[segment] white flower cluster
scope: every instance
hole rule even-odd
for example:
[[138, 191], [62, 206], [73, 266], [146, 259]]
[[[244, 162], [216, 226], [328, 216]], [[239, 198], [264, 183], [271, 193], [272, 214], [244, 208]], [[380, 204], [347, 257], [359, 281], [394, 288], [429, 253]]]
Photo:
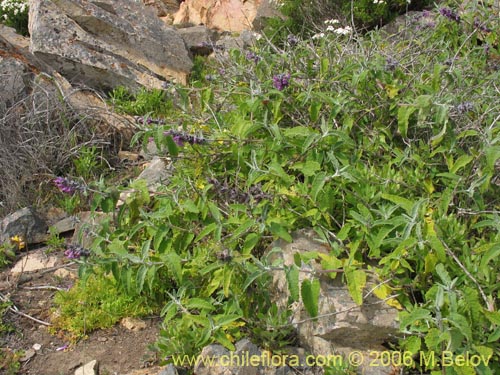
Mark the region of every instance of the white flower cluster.
[[380, 5], [385, 3], [385, 0], [373, 0], [373, 4], [377, 5], [381, 4]]
[[0, 0], [0, 12], [5, 20], [8, 20], [9, 15], [16, 16], [20, 14], [26, 13], [28, 10], [28, 0]]
[[[329, 19], [331, 20], [326, 20], [325, 19], [324, 24], [328, 26], [326, 27], [326, 31], [336, 33], [334, 34], [343, 35], [348, 35], [352, 33], [352, 28], [349, 26], [341, 27], [337, 27], [333, 26], [336, 25], [340, 24], [340, 21], [336, 19]], [[312, 36], [312, 39], [320, 39], [325, 37], [325, 33], [323, 31]]]

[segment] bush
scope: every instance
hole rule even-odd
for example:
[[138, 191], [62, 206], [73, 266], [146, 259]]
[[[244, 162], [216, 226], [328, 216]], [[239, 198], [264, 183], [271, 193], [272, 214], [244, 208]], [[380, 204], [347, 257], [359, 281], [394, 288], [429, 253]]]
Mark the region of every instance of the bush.
[[29, 34], [28, 25], [28, 17], [29, 5], [28, 0], [0, 0], [0, 22], [4, 23], [7, 26], [12, 27], [20, 34], [26, 36]]
[[[319, 263], [324, 271], [341, 268], [343, 273], [329, 272], [330, 277], [342, 277], [354, 301], [361, 305], [368, 272], [375, 272], [383, 282], [372, 293], [400, 310], [401, 339], [398, 347], [416, 355], [436, 353], [436, 362], [407, 364], [421, 372], [442, 373], [441, 352], [446, 349], [457, 355], [465, 353], [483, 355], [490, 363], [464, 369], [454, 364], [453, 372], [486, 375], [498, 372], [500, 316], [496, 302], [499, 291], [500, 248], [498, 162], [500, 158], [497, 93], [498, 69], [492, 56], [498, 56], [498, 26], [487, 7], [476, 6], [458, 11], [451, 8], [436, 9], [409, 20], [411, 38], [384, 37], [376, 31], [359, 38], [350, 38], [350, 30], [342, 23], [318, 38], [296, 38], [280, 45], [263, 44], [246, 51], [235, 50], [220, 56], [207, 71], [213, 79], [193, 87], [174, 87], [179, 100], [173, 110], [159, 120], [152, 117], [134, 141], [155, 142], [160, 154], [172, 161], [170, 182], [151, 195], [143, 180], [130, 184], [131, 193], [120, 208], [111, 190], [95, 197], [94, 209], [116, 214], [102, 224], [83, 272], [95, 267], [113, 275], [119, 289], [128, 295], [140, 295], [163, 306], [161, 313], [164, 323], [158, 347], [163, 357], [198, 353], [205, 344], [216, 342], [232, 349], [237, 338], [247, 335], [276, 349], [293, 340], [290, 312], [271, 308], [270, 271], [286, 270], [290, 293], [289, 307], [301, 299], [311, 317], [318, 319], [319, 277], [303, 265]], [[295, 264], [288, 267], [272, 262], [267, 250], [274, 239], [292, 242], [292, 231], [311, 227], [330, 252], [296, 254]], [[308, 278], [299, 284], [298, 273], [308, 271]]]

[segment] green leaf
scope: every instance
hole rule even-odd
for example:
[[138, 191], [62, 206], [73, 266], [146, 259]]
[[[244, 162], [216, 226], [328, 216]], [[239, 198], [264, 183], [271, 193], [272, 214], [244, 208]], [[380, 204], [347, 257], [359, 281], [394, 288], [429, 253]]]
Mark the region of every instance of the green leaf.
[[319, 279], [312, 279], [314, 280], [305, 279], [301, 285], [301, 292], [302, 300], [307, 311], [310, 316], [314, 318], [318, 315], [318, 309], [320, 290], [320, 283]]
[[459, 170], [464, 167], [471, 162], [474, 158], [468, 155], [463, 155], [459, 157], [453, 165], [450, 170], [451, 173], [456, 174], [458, 171]]
[[164, 323], [168, 323], [177, 313], [178, 307], [173, 301], [171, 301], [165, 305], [161, 311], [160, 315], [163, 317], [163, 321]]
[[294, 240], [293, 239], [291, 235], [287, 232], [285, 228], [283, 228], [280, 224], [273, 222], [270, 227], [270, 231], [271, 231], [273, 235], [277, 236], [290, 243]]
[[320, 102], [312, 102], [309, 108], [309, 113], [311, 122], [315, 123], [318, 120], [322, 105], [322, 103]]
[[173, 252], [167, 254], [163, 254], [161, 258], [164, 260], [167, 265], [169, 271], [170, 271], [177, 282], [180, 283], [182, 282], [182, 270], [181, 259], [179, 255]]
[[209, 302], [208, 300], [200, 298], [192, 298], [188, 300], [189, 301], [185, 304], [185, 308], [189, 310], [195, 310], [193, 309], [202, 310], [212, 311], [216, 308], [213, 306], [213, 302]]
[[417, 322], [433, 320], [430, 311], [426, 309], [419, 307], [415, 307], [412, 311], [408, 312], [404, 311], [399, 314], [400, 321], [400, 325], [401, 329], [406, 331], [408, 327], [412, 325]]
[[500, 244], [496, 244], [490, 248], [483, 256], [482, 254], [480, 265], [480, 270], [483, 275], [487, 275], [490, 273], [490, 269], [488, 267], [488, 263], [492, 260], [498, 258], [499, 255], [500, 257]]
[[246, 237], [241, 251], [242, 255], [247, 255], [251, 254], [251, 252], [260, 240], [261, 236], [255, 233], [249, 233]]
[[171, 135], [169, 135], [165, 137], [165, 140], [168, 151], [170, 155], [174, 157], [178, 156], [179, 152], [179, 149], [177, 145], [173, 139]]
[[147, 273], [148, 269], [145, 265], [141, 265], [139, 268], [139, 269], [136, 276], [136, 290], [139, 295], [141, 293], [143, 289], [144, 283]]
[[402, 137], [406, 138], [408, 129], [409, 121], [410, 116], [416, 111], [416, 108], [412, 106], [405, 105], [398, 107], [398, 112], [397, 116], [398, 120], [398, 130]]
[[396, 195], [383, 193], [381, 196], [382, 198], [390, 201], [398, 205], [404, 209], [408, 214], [410, 214], [414, 205], [414, 203], [408, 199]]
[[313, 133], [311, 129], [307, 127], [303, 126], [295, 126], [297, 127], [287, 128], [283, 130], [283, 134], [288, 138], [305, 137], [307, 137]]
[[462, 334], [469, 340], [473, 339], [472, 338], [472, 330], [470, 325], [466, 318], [462, 315], [457, 313], [451, 312], [448, 317], [448, 319], [455, 327], [459, 329]]
[[223, 291], [225, 298], [229, 297], [231, 282], [232, 277], [234, 269], [227, 265], [224, 267], [223, 278]]
[[294, 302], [298, 301], [300, 297], [299, 290], [299, 272], [298, 267], [294, 264], [290, 265], [292, 266], [285, 266], [285, 273], [291, 300]]
[[183, 209], [184, 209], [188, 212], [194, 213], [198, 213], [200, 212], [196, 204], [190, 199], [188, 199], [181, 205]]
[[242, 235], [248, 231], [255, 223], [255, 219], [248, 219], [238, 226], [236, 230], [234, 230], [232, 235], [229, 241], [233, 241], [237, 239]]
[[216, 223], [212, 223], [208, 225], [198, 234], [198, 235], [194, 240], [195, 243], [199, 241], [208, 235], [216, 229], [218, 224]]
[[235, 314], [223, 314], [219, 315], [213, 316], [215, 325], [220, 328], [223, 328], [227, 326], [241, 318], [241, 315]]
[[291, 169], [298, 170], [304, 174], [307, 177], [315, 175], [315, 173], [321, 169], [321, 165], [317, 162], [315, 161], [309, 160], [304, 163], [303, 162], [297, 163], [292, 166], [291, 165]]
[[345, 270], [345, 275], [349, 292], [354, 302], [358, 305], [362, 305], [363, 301], [363, 290], [366, 284], [366, 273], [362, 270], [349, 268]]
[[322, 190], [324, 185], [326, 181], [326, 173], [324, 172], [320, 172], [315, 174], [315, 176], [311, 185], [310, 196], [313, 202], [316, 202], [318, 194]]
[[222, 345], [226, 348], [231, 351], [233, 351], [236, 349], [235, 348], [232, 342], [228, 339], [223, 331], [217, 331], [213, 333], [213, 337], [218, 343]]

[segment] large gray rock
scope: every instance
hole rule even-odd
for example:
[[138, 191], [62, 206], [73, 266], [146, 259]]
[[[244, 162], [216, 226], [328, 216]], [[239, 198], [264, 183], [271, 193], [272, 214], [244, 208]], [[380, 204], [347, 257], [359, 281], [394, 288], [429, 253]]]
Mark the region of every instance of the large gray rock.
[[97, 360], [91, 360], [93, 361], [89, 362], [83, 366], [82, 366], [77, 369], [76, 370], [74, 374], [77, 375], [98, 375], [99, 373], [99, 366]]
[[32, 209], [28, 207], [25, 207], [5, 217], [0, 223], [0, 244], [10, 240], [10, 237], [19, 236], [27, 243], [39, 243], [44, 241], [47, 237], [47, 225], [43, 219]]
[[[373, 351], [380, 352], [387, 350], [381, 345], [392, 340], [398, 333], [398, 311], [371, 294], [364, 300], [362, 306], [358, 306], [352, 299], [346, 287], [338, 276], [333, 280], [324, 274], [320, 277], [321, 285], [317, 320], [312, 320], [301, 302], [288, 307], [289, 291], [285, 272], [277, 269], [273, 274], [273, 286], [275, 303], [282, 309], [293, 308], [292, 324], [296, 324], [299, 344], [315, 355], [332, 356], [340, 353], [347, 356], [354, 351], [360, 351], [368, 363], [369, 353]], [[275, 254], [276, 260], [287, 266], [294, 264], [294, 254], [313, 251], [327, 254], [328, 250], [319, 242], [315, 241], [312, 236], [304, 232], [293, 234], [293, 240], [290, 244], [280, 240], [273, 246], [282, 249]], [[386, 367], [367, 367], [361, 370], [365, 375], [389, 374], [395, 369], [391, 366]], [[367, 282], [363, 295], [367, 294], [378, 282], [373, 278]], [[300, 272], [299, 276], [300, 284], [305, 279], [310, 277], [310, 272]], [[321, 265], [313, 263], [312, 267], [321, 272]]]
[[81, 82], [95, 89], [107, 89], [123, 86], [135, 90], [141, 87], [161, 89], [169, 80], [185, 84], [192, 65], [188, 52], [182, 39], [174, 29], [168, 27], [149, 9], [141, 3], [130, 0], [30, 0], [29, 27], [31, 38], [30, 50], [36, 55], [72, 82]]

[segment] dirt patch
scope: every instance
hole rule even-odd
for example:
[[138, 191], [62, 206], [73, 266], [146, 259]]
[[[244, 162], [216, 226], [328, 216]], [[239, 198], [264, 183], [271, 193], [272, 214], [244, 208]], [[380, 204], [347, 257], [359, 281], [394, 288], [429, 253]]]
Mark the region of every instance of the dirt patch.
[[[47, 375], [73, 375], [78, 367], [95, 359], [99, 364], [101, 375], [125, 375], [135, 370], [149, 367], [156, 364], [155, 356], [148, 346], [156, 341], [159, 330], [159, 317], [144, 319], [146, 328], [138, 330], [128, 330], [120, 325], [90, 333], [87, 339], [63, 349], [68, 343], [61, 337], [48, 333], [48, 327], [27, 317], [8, 311], [3, 320], [13, 327], [13, 332], [0, 336], [0, 347], [34, 352], [33, 345], [39, 344], [34, 356], [22, 363], [20, 374]], [[76, 274], [77, 268], [75, 264], [69, 265], [63, 254], [56, 254], [58, 259], [54, 266], [48, 269], [12, 276], [9, 268], [0, 272], [0, 291], [3, 296], [11, 300], [19, 311], [41, 321], [50, 322], [50, 311], [56, 288], [67, 288], [74, 282], [68, 272], [65, 277], [58, 276], [57, 269], [65, 269]]]

